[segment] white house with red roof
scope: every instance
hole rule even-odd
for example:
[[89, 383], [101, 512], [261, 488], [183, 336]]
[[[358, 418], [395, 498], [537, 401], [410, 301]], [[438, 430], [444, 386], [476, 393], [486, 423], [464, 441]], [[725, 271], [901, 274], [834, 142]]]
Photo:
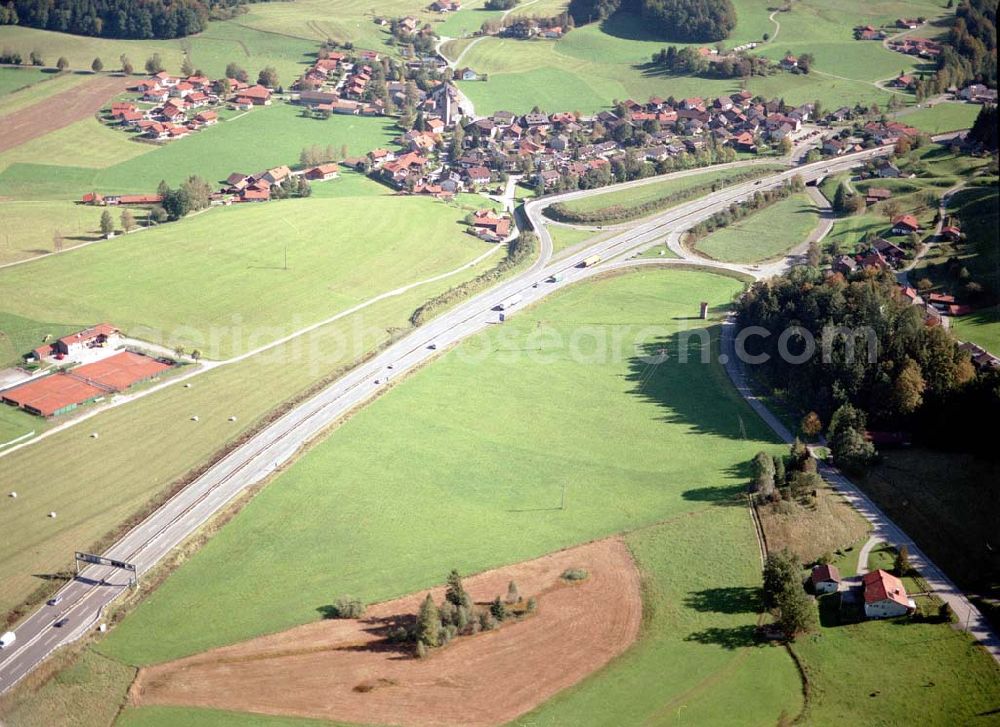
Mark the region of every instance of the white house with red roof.
[[914, 601], [908, 597], [900, 579], [881, 569], [877, 569], [864, 575], [862, 579], [864, 590], [864, 610], [867, 618], [890, 618], [904, 615], [916, 608]]

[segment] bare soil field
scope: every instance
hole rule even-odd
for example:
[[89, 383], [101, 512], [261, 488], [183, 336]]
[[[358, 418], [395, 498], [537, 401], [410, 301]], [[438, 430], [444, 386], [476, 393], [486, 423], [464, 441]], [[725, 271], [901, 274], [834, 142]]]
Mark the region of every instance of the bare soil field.
[[0, 153], [91, 116], [101, 108], [114, 96], [122, 92], [134, 79], [121, 76], [95, 76], [94, 78], [32, 105], [15, 111], [1, 118], [4, 132], [0, 137]]
[[[134, 705], [187, 705], [275, 715], [290, 715], [359, 723], [422, 725], [494, 725], [512, 720], [587, 676], [627, 649], [638, 636], [642, 617], [640, 577], [624, 541], [613, 537], [467, 578], [464, 586], [479, 604], [506, 593], [508, 581], [515, 580], [523, 598], [537, 597], [538, 613], [494, 631], [459, 638], [422, 660], [412, 657], [410, 647], [387, 643], [383, 636], [391, 625], [413, 618], [424, 592], [369, 607], [363, 619], [323, 621], [140, 670], [129, 696]], [[591, 574], [586, 580], [570, 584], [559, 577], [565, 569], [583, 567]], [[443, 598], [443, 587], [430, 591], [439, 603]]]

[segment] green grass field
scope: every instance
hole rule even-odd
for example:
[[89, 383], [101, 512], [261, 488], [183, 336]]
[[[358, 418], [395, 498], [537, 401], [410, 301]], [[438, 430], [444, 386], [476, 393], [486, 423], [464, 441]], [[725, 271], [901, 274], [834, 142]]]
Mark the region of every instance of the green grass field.
[[582, 229], [553, 224], [548, 224], [547, 228], [552, 239], [554, 255], [568, 249], [603, 233], [594, 230]]
[[85, 120], [0, 154], [0, 194], [14, 199], [78, 199], [89, 190], [111, 193], [153, 191], [161, 179], [175, 186], [192, 174], [200, 175], [214, 185], [234, 171], [249, 173], [275, 166], [297, 164], [302, 148], [313, 145], [332, 146], [338, 155], [342, 145], [347, 145], [349, 154], [361, 154], [390, 142], [399, 132], [388, 119], [336, 116], [323, 120], [299, 117], [300, 109], [287, 104], [262, 107], [200, 132], [159, 147], [134, 141], [129, 133], [103, 126], [93, 119]]
[[[462, 63], [489, 75], [489, 82], [463, 82], [463, 88], [482, 113], [502, 109], [525, 111], [537, 104], [549, 111], [568, 110], [595, 111], [610, 105], [609, 99], [635, 98], [643, 100], [651, 96], [710, 96], [732, 93], [739, 89], [736, 81], [676, 76], [668, 77], [647, 66], [651, 56], [667, 43], [650, 35], [640, 19], [621, 13], [602, 23], [578, 27], [556, 43], [487, 38], [470, 50]], [[805, 0], [794, 5], [791, 13], [778, 13], [781, 28], [776, 39], [756, 51], [778, 59], [788, 50], [798, 53], [811, 52], [816, 56], [815, 73], [807, 76], [783, 73], [750, 79], [748, 87], [754, 93], [798, 103], [819, 99], [829, 107], [874, 101], [884, 105], [891, 96], [872, 82], [915, 68], [914, 59], [884, 49], [881, 44], [853, 41], [853, 25], [893, 21], [905, 13], [937, 16], [944, 11], [931, 1], [907, 2], [884, 0], [868, 3], [852, 0], [832, 6], [819, 0]], [[757, 0], [736, 1], [738, 24], [725, 45], [734, 46], [747, 41], [760, 41], [765, 32], [775, 35], [775, 27], [768, 19], [768, 4]]]
[[970, 128], [981, 108], [977, 105], [961, 103], [940, 103], [932, 107], [915, 110], [900, 117], [900, 121], [931, 134], [935, 134], [959, 129]]
[[[421, 197], [361, 196], [290, 200], [213, 209], [192, 218], [0, 271], [5, 311], [28, 318], [68, 322], [109, 320], [137, 337], [160, 342], [174, 341], [202, 349], [207, 358], [223, 358], [254, 348], [353, 306], [376, 294], [458, 267], [487, 251], [488, 247], [465, 230], [462, 208]], [[40, 294], [14, 295], [14, 291], [36, 291]], [[288, 269], [282, 269], [287, 251]]]
[[[634, 359], [637, 334], [652, 345], [661, 338], [641, 328], [661, 324], [665, 343], [677, 346], [672, 335], [703, 298], [723, 308], [739, 284], [731, 279], [698, 273], [658, 271], [629, 274], [570, 289], [500, 329], [459, 346], [356, 415], [269, 486], [244, 511], [130, 617], [101, 649], [129, 663], [157, 661], [319, 618], [316, 609], [343, 591], [373, 602], [413, 591], [436, 581], [444, 564], [469, 572], [526, 559], [565, 546], [692, 512], [727, 510], [718, 505], [742, 486], [741, 463], [770, 439], [731, 389], [717, 365], [701, 365], [694, 349], [691, 362], [649, 366]], [[198, 612], [205, 628], [180, 627], [178, 602]], [[750, 524], [744, 511], [733, 537], [752, 543]], [[566, 426], [561, 402], [573, 401], [574, 426]], [[244, 577], [262, 567], [272, 574], [264, 581]], [[757, 569], [752, 547], [742, 548], [749, 569]], [[557, 510], [563, 485], [567, 485], [567, 510]], [[448, 528], [414, 526], [419, 522], [449, 522]], [[566, 345], [554, 346], [549, 329], [561, 336]], [[239, 551], [240, 569], [225, 568]], [[505, 381], [504, 386], [480, 386], [483, 380]], [[740, 440], [741, 417], [749, 439]], [[711, 563], [720, 554], [703, 554]], [[615, 428], [606, 427], [613, 411]], [[590, 336], [606, 337], [603, 346]]]
[[[658, 723], [679, 711], [692, 724], [728, 724], [737, 711], [742, 725], [772, 725], [782, 712], [794, 716], [802, 707], [799, 678], [786, 652], [779, 646], [756, 646], [750, 637], [756, 620], [754, 592], [759, 578], [757, 562], [747, 556], [720, 562], [705, 556], [724, 542], [751, 556], [755, 547], [752, 532], [746, 527], [747, 511], [738, 505], [703, 508], [691, 516], [637, 530], [625, 538], [643, 575], [644, 627], [638, 643], [610, 665], [512, 723], [537, 726]], [[201, 710], [142, 709], [126, 712], [120, 724], [136, 727], [160, 727], [168, 717], [185, 720], [186, 725], [207, 723], [228, 725], [226, 714]], [[285, 723], [264, 721], [262, 727]]]
[[[7, 114], [30, 105], [48, 97], [69, 89], [93, 76], [89, 74], [78, 73], [45, 74], [43, 78], [25, 87], [20, 87], [14, 79], [24, 72], [24, 69], [3, 68], [14, 76], [8, 75], [8, 83], [13, 84], [13, 88], [0, 97], [0, 117]], [[29, 76], [35, 75], [29, 70]], [[21, 90], [12, 90], [19, 87]]]
[[96, 207], [80, 205], [69, 201], [0, 201], [0, 213], [5, 221], [0, 233], [0, 264], [29, 258], [52, 251], [54, 246], [54, 237], [57, 231], [62, 235], [64, 250], [100, 238], [100, 221], [102, 210]]
[[814, 204], [805, 193], [800, 193], [778, 202], [729, 226], [716, 231], [696, 242], [695, 249], [713, 259], [726, 262], [750, 263], [773, 258], [804, 242], [819, 220]]
[[[99, 539], [133, 515], [146, 503], [210, 459], [219, 450], [255, 427], [276, 407], [324, 379], [339, 374], [410, 327], [409, 315], [426, 300], [496, 264], [494, 257], [469, 270], [388, 299], [262, 354], [206, 373], [194, 380], [190, 389], [174, 386], [92, 417], [86, 425], [70, 428], [5, 457], [0, 472], [0, 491], [15, 489], [22, 495], [16, 502], [4, 497], [0, 503], [0, 530], [11, 537], [0, 566], [0, 612], [8, 611], [46, 583], [38, 575], [70, 570], [73, 549], [96, 550]], [[96, 457], [109, 465], [99, 476], [82, 476]], [[45, 517], [52, 509], [60, 514], [56, 521]], [[87, 488], [87, 497], [79, 497], [81, 485]], [[55, 458], [63, 464], [58, 468], [50, 467]], [[201, 418], [196, 424], [189, 420], [194, 413]], [[100, 439], [89, 438], [93, 431], [99, 432]]]
[[25, 436], [42, 431], [46, 426], [45, 422], [12, 407], [2, 406], [0, 410], [0, 446]]
[[[5, 186], [4, 196], [20, 197], [18, 174], [11, 166], [25, 165], [30, 169], [41, 169], [43, 184], [75, 192], [76, 177], [72, 173], [79, 169], [93, 178], [99, 169], [111, 167], [137, 157], [142, 157], [156, 150], [156, 146], [133, 142], [122, 132], [109, 128], [93, 118], [87, 118], [15, 147], [0, 154], [0, 180], [9, 180], [10, 186]], [[64, 179], [64, 171], [67, 167], [71, 173], [69, 177]]]
[[0, 67], [0, 97], [19, 91], [27, 91], [31, 86], [49, 78], [50, 74], [40, 68], [34, 67], [15, 68], [11, 67]]
[[641, 186], [602, 193], [562, 203], [564, 207], [573, 212], [591, 213], [615, 206], [631, 207], [658, 200], [669, 195], [677, 194], [695, 187], [716, 182], [722, 187], [728, 180], [752, 173], [762, 175], [783, 169], [776, 165], [761, 165], [753, 168], [741, 167], [718, 170], [707, 170], [687, 176], [649, 183]]
[[265, 66], [275, 66], [281, 83], [290, 84], [315, 57], [317, 42], [313, 39], [290, 37], [243, 25], [244, 15], [233, 21], [212, 22], [206, 31], [195, 36], [171, 40], [125, 40], [72, 35], [18, 26], [0, 26], [0, 45], [18, 50], [26, 57], [29, 50], [38, 49], [46, 62], [54, 66], [58, 57], [65, 57], [73, 70], [89, 70], [94, 57], [100, 57], [106, 69], [118, 68], [120, 55], [127, 55], [138, 72], [142, 73], [145, 61], [154, 53], [159, 53], [167, 71], [178, 74], [186, 53], [193, 64], [211, 76], [221, 75], [229, 62], [236, 62], [254, 76]]

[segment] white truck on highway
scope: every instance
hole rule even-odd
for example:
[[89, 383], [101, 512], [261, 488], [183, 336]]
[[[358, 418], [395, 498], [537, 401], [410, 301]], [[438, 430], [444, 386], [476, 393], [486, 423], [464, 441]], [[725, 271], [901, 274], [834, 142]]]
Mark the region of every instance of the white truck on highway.
[[0, 650], [8, 647], [14, 643], [16, 639], [15, 632], [9, 631], [0, 636]]
[[497, 308], [502, 311], [509, 309], [518, 303], [522, 300], [522, 294], [515, 294], [505, 299], [498, 304]]

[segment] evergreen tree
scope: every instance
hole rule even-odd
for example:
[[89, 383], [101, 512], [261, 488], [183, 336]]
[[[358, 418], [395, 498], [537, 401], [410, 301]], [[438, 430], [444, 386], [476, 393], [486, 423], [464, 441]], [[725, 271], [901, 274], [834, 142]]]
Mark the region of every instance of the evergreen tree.
[[114, 223], [110, 212], [106, 208], [102, 214], [100, 221], [100, 228], [102, 236], [106, 238], [111, 236], [114, 231]]
[[422, 643], [429, 647], [433, 647], [439, 645], [439, 632], [441, 628], [440, 612], [429, 593], [421, 605], [416, 626], [416, 639], [418, 643]]
[[57, 61], [56, 67], [58, 71], [62, 72], [66, 70], [69, 66], [69, 62], [66, 58], [61, 56]]
[[447, 584], [445, 597], [447, 601], [457, 606], [463, 605], [469, 599], [462, 583], [460, 575], [457, 570], [453, 569], [449, 574], [447, 580]]
[[99, 57], [95, 57], [92, 62], [91, 67], [93, 72], [97, 73], [103, 70], [103, 63]]

